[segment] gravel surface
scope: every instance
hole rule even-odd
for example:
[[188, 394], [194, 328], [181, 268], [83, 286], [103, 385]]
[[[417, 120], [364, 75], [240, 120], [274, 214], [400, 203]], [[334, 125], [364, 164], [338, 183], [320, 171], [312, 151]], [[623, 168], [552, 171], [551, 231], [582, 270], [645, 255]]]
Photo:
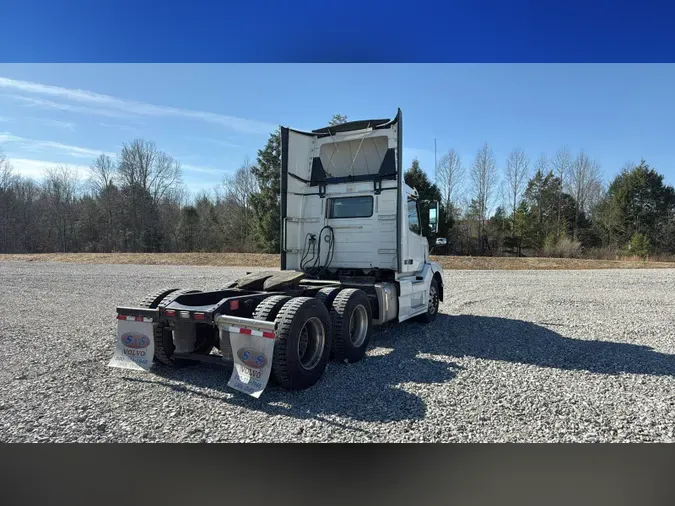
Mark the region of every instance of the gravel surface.
[[291, 393], [271, 385], [258, 401], [228, 389], [229, 368], [202, 364], [176, 369], [159, 368], [151, 374], [107, 368], [115, 343], [115, 306], [137, 304], [145, 294], [166, 286], [212, 290], [246, 273], [244, 268], [12, 263], [0, 263], [0, 442], [204, 441], [634, 441], [675, 441], [675, 270], [601, 271], [446, 271], [447, 295], [437, 322], [426, 327], [410, 322], [377, 330], [367, 359], [355, 365], [331, 363], [320, 383], [306, 391]]

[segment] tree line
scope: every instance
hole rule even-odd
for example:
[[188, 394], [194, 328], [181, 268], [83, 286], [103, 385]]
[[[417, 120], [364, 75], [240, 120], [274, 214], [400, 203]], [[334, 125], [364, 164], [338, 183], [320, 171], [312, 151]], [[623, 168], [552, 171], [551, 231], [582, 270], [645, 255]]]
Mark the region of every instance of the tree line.
[[[527, 255], [538, 256], [612, 258], [623, 255], [645, 257], [651, 254], [670, 255], [675, 254], [675, 190], [664, 182], [664, 178], [643, 159], [637, 164], [627, 163], [607, 185], [603, 181], [599, 163], [582, 150], [573, 155], [567, 147], [562, 147], [551, 157], [541, 153], [533, 162], [522, 149], [511, 150], [500, 171], [492, 149], [486, 143], [476, 153], [475, 157], [465, 166], [455, 150], [451, 149], [442, 156], [435, 170], [435, 184], [417, 182], [427, 188], [427, 198], [440, 200], [445, 211], [442, 235], [450, 239], [446, 252], [457, 254], [484, 255]], [[412, 170], [420, 164], [414, 160]]]
[[182, 180], [181, 164], [149, 141], [137, 139], [124, 144], [115, 159], [103, 153], [93, 162], [86, 177], [65, 166], [48, 169], [40, 182], [16, 174], [6, 156], [0, 154], [0, 253], [97, 252], [128, 252], [251, 251], [257, 248], [252, 200], [259, 190], [253, 167], [246, 162], [232, 175], [225, 178], [214, 190], [191, 197]]
[[[181, 164], [151, 142], [140, 138], [123, 144], [117, 156], [99, 155], [85, 176], [63, 166], [48, 169], [40, 182], [16, 174], [9, 159], [0, 153], [0, 253], [83, 252], [280, 252], [280, 131], [272, 132], [253, 163], [245, 162], [212, 190], [191, 196], [183, 183]], [[432, 248], [436, 254], [616, 257], [622, 254], [638, 256], [675, 254], [675, 192], [646, 161], [625, 166], [609, 184], [603, 184], [599, 164], [583, 151], [573, 154], [565, 146], [550, 157], [542, 153], [532, 161], [522, 149], [514, 149], [500, 165], [488, 143], [482, 145], [467, 165], [453, 148], [444, 153], [434, 170], [434, 182], [415, 159], [404, 175], [406, 183], [417, 188], [422, 198], [441, 202], [440, 236], [448, 238], [448, 246]], [[345, 123], [348, 117], [336, 114], [329, 124]]]

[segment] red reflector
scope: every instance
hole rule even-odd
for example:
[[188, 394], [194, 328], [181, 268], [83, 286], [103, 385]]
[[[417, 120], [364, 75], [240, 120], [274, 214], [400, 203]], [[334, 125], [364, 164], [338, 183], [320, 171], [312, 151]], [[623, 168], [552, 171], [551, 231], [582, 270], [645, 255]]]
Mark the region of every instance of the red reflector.
[[250, 334], [252, 333], [251, 329], [241, 328], [240, 328], [239, 332], [243, 334]]
[[263, 332], [263, 337], [270, 338], [275, 338], [275, 334], [272, 332]]
[[166, 310], [165, 313], [166, 316], [171, 317], [175, 317], [176, 315], [176, 311], [174, 310]]
[[125, 315], [121, 315], [119, 314], [115, 317], [118, 319], [122, 320], [126, 320], [126, 316]]
[[203, 313], [194, 313], [194, 319], [199, 320], [204, 320], [205, 318], [205, 314]]
[[229, 304], [230, 310], [238, 310], [240, 306], [239, 300], [231, 300]]

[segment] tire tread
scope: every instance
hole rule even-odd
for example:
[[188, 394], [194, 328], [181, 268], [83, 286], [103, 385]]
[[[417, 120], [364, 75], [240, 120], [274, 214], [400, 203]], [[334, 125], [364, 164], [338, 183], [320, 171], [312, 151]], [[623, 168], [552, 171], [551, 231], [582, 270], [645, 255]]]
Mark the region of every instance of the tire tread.
[[165, 288], [144, 297], [139, 305], [139, 307], [151, 309], [155, 309], [163, 299], [173, 292], [177, 291], [177, 288]]
[[[295, 297], [285, 303], [279, 312], [275, 320], [277, 324], [277, 334], [274, 351], [272, 372], [277, 383], [284, 388], [289, 389], [305, 388], [314, 384], [319, 379], [317, 378], [306, 385], [299, 386], [292, 376], [287, 359], [288, 355], [288, 347], [290, 334], [296, 315], [301, 308], [309, 302], [316, 303], [316, 299], [312, 297]], [[320, 374], [322, 374], [327, 362], [329, 349], [331, 344], [331, 337], [330, 318], [327, 310], [323, 309], [325, 322], [324, 329], [326, 336], [325, 360]]]
[[277, 315], [282, 308], [293, 297], [284, 295], [275, 295], [267, 298], [260, 302], [253, 313], [253, 318], [259, 320], [270, 321], [274, 321]]
[[323, 302], [327, 309], [330, 311], [335, 299], [341, 290], [341, 287], [327, 287], [317, 291], [316, 298]]
[[[348, 288], [340, 291], [333, 302], [331, 310], [331, 321], [333, 332], [332, 347], [332, 351], [334, 358], [340, 361], [348, 360], [350, 362], [354, 362], [360, 360], [363, 355], [354, 357], [348, 348], [349, 344], [343, 339], [344, 325], [349, 324], [349, 320], [345, 316], [345, 312], [349, 304], [353, 299], [354, 295], [358, 293], [362, 295], [365, 304], [369, 304], [367, 297], [362, 290], [354, 288]], [[372, 315], [371, 317], [368, 331], [369, 335], [366, 338], [363, 345], [364, 354], [368, 344], [372, 330]], [[365, 306], [369, 314], [370, 314], [370, 306]]]

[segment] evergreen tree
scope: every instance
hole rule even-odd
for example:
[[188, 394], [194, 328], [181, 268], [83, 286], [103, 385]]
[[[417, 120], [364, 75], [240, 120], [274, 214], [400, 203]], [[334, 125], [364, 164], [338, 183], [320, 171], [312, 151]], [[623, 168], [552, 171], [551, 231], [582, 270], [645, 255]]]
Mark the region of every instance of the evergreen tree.
[[251, 203], [256, 219], [256, 232], [258, 244], [265, 252], [274, 253], [280, 253], [280, 183], [281, 161], [280, 129], [271, 134], [264, 148], [258, 151], [256, 166], [251, 169], [257, 181], [259, 191], [251, 196]]
[[346, 123], [347, 121], [347, 117], [346, 115], [338, 114], [334, 114], [330, 121], [329, 122], [329, 126], [333, 126]]
[[[436, 184], [431, 183], [425, 171], [421, 168], [418, 160], [414, 159], [409, 169], [405, 172], [404, 177], [405, 184], [417, 190], [419, 195], [419, 200], [424, 201], [420, 207], [422, 216], [420, 218], [424, 236], [429, 236], [428, 229], [428, 224], [426, 221], [428, 206], [427, 202], [433, 201], [437, 202], [441, 202], [441, 193]], [[445, 237], [448, 231], [445, 209], [440, 209], [438, 236]]]
[[[573, 225], [576, 205], [573, 198], [568, 194], [561, 191], [561, 180], [552, 172], [544, 173], [539, 169], [528, 183], [524, 198], [530, 213], [534, 216], [534, 236], [535, 242], [533, 246], [538, 248], [542, 246], [546, 237], [552, 234], [558, 237], [564, 236]], [[579, 222], [580, 227], [589, 227], [582, 212]], [[561, 214], [562, 230], [557, 230], [559, 209]]]
[[642, 160], [640, 164], [630, 169], [624, 169], [609, 186], [606, 197], [598, 206], [599, 220], [604, 232], [603, 237], [614, 237], [618, 244], [626, 244], [636, 233], [644, 235], [648, 238], [660, 249], [666, 249], [671, 238], [667, 236], [675, 215], [675, 191], [672, 186], [663, 185], [663, 177]]

